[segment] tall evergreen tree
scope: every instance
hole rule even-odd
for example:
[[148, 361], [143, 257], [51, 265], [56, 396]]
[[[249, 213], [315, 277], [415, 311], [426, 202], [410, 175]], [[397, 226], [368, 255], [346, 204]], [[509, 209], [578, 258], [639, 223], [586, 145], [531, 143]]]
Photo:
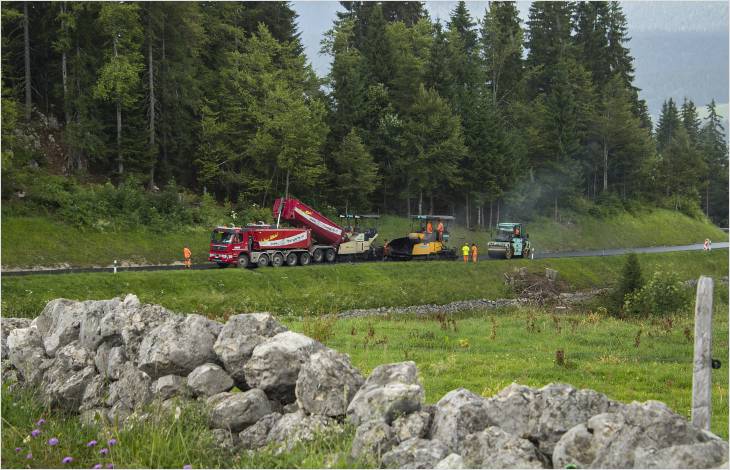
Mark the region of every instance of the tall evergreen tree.
[[681, 108], [681, 115], [682, 123], [693, 145], [697, 145], [698, 143], [701, 123], [698, 115], [696, 107], [692, 101], [685, 98], [685, 99]]
[[670, 98], [663, 103], [655, 137], [657, 145], [657, 150], [661, 153], [670, 143], [675, 134], [682, 125], [676, 105], [672, 98]]
[[707, 107], [707, 116], [700, 132], [700, 149], [703, 155], [707, 169], [706, 181], [704, 185], [703, 206], [706, 215], [716, 223], [722, 226], [728, 226], [728, 202], [729, 198], [728, 185], [728, 149], [725, 131], [722, 125], [720, 116], [718, 115], [714, 98]]
[[526, 64], [533, 69], [533, 77], [531, 81], [531, 89], [533, 98], [537, 93], [549, 91], [552, 72], [560, 61], [572, 56], [574, 52], [571, 37], [572, 25], [571, 21], [575, 6], [575, 2], [532, 2], [529, 11], [528, 27], [525, 46], [528, 50]]
[[489, 9], [485, 13], [481, 30], [482, 52], [486, 70], [486, 77], [489, 83], [494, 107], [506, 108], [509, 103], [517, 99], [519, 83], [523, 75], [523, 33], [515, 2], [497, 1], [491, 3]]
[[340, 204], [347, 214], [349, 210], [367, 210], [369, 206], [369, 196], [376, 188], [378, 181], [378, 171], [372, 157], [363, 144], [355, 129], [352, 129], [344, 138], [339, 148], [332, 156], [333, 163], [331, 170], [333, 183], [332, 188], [336, 188], [332, 195], [332, 200]]

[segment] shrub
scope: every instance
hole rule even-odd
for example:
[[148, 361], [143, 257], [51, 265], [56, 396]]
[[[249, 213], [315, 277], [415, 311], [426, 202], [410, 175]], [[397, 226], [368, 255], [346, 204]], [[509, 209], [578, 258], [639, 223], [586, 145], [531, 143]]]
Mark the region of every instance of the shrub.
[[614, 308], [620, 311], [623, 307], [627, 295], [636, 291], [642, 287], [643, 283], [641, 268], [638, 257], [635, 253], [630, 253], [626, 258], [619, 283], [614, 290], [612, 294], [612, 303]]
[[650, 280], [640, 289], [627, 295], [624, 304], [624, 311], [629, 314], [642, 316], [651, 315], [668, 315], [676, 313], [688, 307], [691, 300], [691, 294], [688, 289], [681, 281], [676, 273], [657, 271], [652, 276]]

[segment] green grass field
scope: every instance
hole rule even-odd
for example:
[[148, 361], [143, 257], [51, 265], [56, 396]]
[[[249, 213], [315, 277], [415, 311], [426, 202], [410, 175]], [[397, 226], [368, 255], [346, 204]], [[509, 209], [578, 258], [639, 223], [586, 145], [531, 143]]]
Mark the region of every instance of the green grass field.
[[[301, 316], [333, 313], [349, 309], [434, 303], [442, 304], [457, 300], [508, 297], [502, 273], [525, 265], [533, 272], [543, 272], [545, 267], [557, 268], [562, 279], [575, 289], [602, 287], [614, 283], [623, 265], [625, 256], [607, 257], [527, 260], [499, 260], [482, 262], [476, 265], [450, 261], [319, 265], [293, 268], [184, 270], [176, 271], [71, 274], [6, 277], [2, 279], [2, 307], [4, 316], [37, 316], [47, 301], [59, 297], [74, 299], [101, 299], [133, 293], [146, 303], [156, 303], [180, 312], [196, 312], [223, 319], [236, 312], [269, 311], [286, 316]], [[675, 271], [684, 279], [696, 278], [701, 274], [724, 276], [728, 271], [727, 250], [714, 250], [708, 253], [690, 252], [639, 255], [643, 272], [650, 274], [656, 270]]]
[[[186, 243], [192, 249], [194, 262], [207, 262], [210, 227], [159, 232], [142, 228], [119, 233], [84, 230], [58, 223], [48, 217], [2, 217], [2, 265], [4, 269], [15, 267], [54, 266], [66, 263], [72, 266], [108, 266], [115, 260], [141, 264], [167, 264], [182, 260], [182, 248]], [[701, 243], [706, 237], [716, 241], [728, 240], [727, 235], [712, 224], [692, 219], [679, 213], [658, 209], [634, 215], [626, 213], [608, 218], [598, 219], [586, 216], [578, 216], [569, 223], [557, 224], [548, 219], [540, 219], [525, 226], [537, 251], [546, 252], [625, 247], [636, 247]], [[404, 236], [413, 228], [406, 218], [384, 215], [379, 223], [379, 245], [385, 240]], [[452, 246], [458, 246], [466, 242], [485, 247], [491, 235], [487, 230], [466, 230], [463, 226], [455, 225], [450, 228]]]
[[[261, 310], [273, 310], [288, 327], [321, 340], [330, 347], [350, 355], [354, 365], [367, 374], [378, 364], [411, 360], [417, 363], [428, 403], [434, 403], [448, 391], [461, 386], [489, 397], [513, 382], [540, 387], [552, 382], [564, 382], [580, 388], [592, 388], [622, 402], [660, 400], [682, 415], [689, 416], [692, 376], [692, 309], [667, 318], [618, 320], [595, 306], [563, 313], [527, 308], [464, 312], [453, 316], [455, 322], [441, 323], [435, 318], [399, 316], [336, 320], [317, 316], [350, 308], [412, 304], [509, 295], [502, 283], [502, 273], [523, 265], [538, 273], [548, 266], [560, 270], [560, 275], [573, 289], [613, 284], [626, 258], [621, 257], [497, 261], [465, 266], [457, 262], [348, 264], [289, 269], [227, 270], [40, 276], [2, 278], [4, 316], [37, 316], [46, 300], [60, 296], [77, 299], [106, 298], [134, 291], [145, 302], [159, 303], [179, 312], [197, 311], [222, 320], [233, 313]], [[2, 390], [2, 467], [58, 468], [66, 454], [76, 459], [70, 466], [81, 468], [112, 462], [118, 467], [229, 467], [291, 468], [364, 467], [367, 463], [346, 461], [353, 429], [340, 436], [322, 436], [318, 441], [277, 457], [268, 451], [253, 455], [230, 456], [215, 449], [200, 407], [183, 407], [181, 419], [156, 412], [157, 419], [128, 430], [83, 428], [75, 417], [44, 409], [30, 392]], [[728, 289], [723, 284], [716, 289], [712, 355], [723, 360], [723, 368], [713, 372], [713, 432], [728, 438]], [[638, 256], [645, 276], [658, 269], [676, 272], [685, 280], [704, 274], [719, 277], [728, 275], [728, 250], [716, 250], [710, 253], [683, 252]], [[104, 440], [114, 437], [120, 442], [104, 459], [84, 445], [91, 439]], [[48, 419], [40, 439], [27, 438], [40, 416]], [[555, 350], [565, 350], [566, 364], [555, 364]], [[53, 448], [44, 444], [49, 437], [58, 437], [63, 444]]]

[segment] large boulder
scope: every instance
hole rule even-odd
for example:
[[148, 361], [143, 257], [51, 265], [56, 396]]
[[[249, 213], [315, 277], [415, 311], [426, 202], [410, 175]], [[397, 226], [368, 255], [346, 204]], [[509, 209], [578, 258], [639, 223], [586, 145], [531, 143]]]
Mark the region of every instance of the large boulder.
[[392, 427], [382, 420], [370, 420], [359, 425], [356, 430], [351, 447], [351, 451], [350, 455], [353, 459], [360, 460], [375, 459], [375, 463], [379, 463], [382, 456], [392, 449], [398, 442], [396, 434]]
[[267, 443], [274, 443], [279, 444], [278, 452], [289, 451], [293, 449], [298, 443], [313, 441], [318, 435], [327, 432], [342, 432], [341, 427], [333, 420], [327, 417], [319, 415], [307, 415], [301, 410], [294, 413], [289, 413], [282, 416], [272, 427], [267, 437]]
[[[680, 416], [671, 411], [664, 403], [653, 401], [642, 403], [634, 402], [621, 408], [615, 412], [599, 414], [574, 427], [564, 434], [555, 446], [552, 457], [555, 468], [560, 468], [571, 463], [582, 468], [630, 468], [647, 465], [664, 464], [689, 468], [696, 457], [688, 457], [687, 450], [708, 450], [701, 458], [706, 458], [709, 467], [718, 466], [727, 460], [727, 444], [712, 434], [697, 428]], [[707, 446], [696, 446], [712, 442], [718, 443]], [[716, 452], [719, 448], [724, 448], [724, 452]]]
[[399, 417], [393, 422], [392, 426], [399, 441], [402, 442], [412, 438], [423, 438], [427, 437], [429, 432], [432, 418], [431, 414], [428, 411], [422, 410], [410, 414]]
[[188, 395], [187, 382], [187, 378], [172, 374], [161, 377], [152, 383], [151, 389], [154, 397], [163, 401], [180, 395], [184, 396]]
[[467, 468], [461, 456], [455, 453], [451, 453], [446, 457], [442, 460], [436, 464], [435, 469], [443, 470], [456, 469], [463, 469]]
[[110, 348], [107, 360], [107, 368], [104, 374], [113, 380], [119, 380], [124, 370], [127, 359], [125, 352], [124, 347], [120, 346]]
[[71, 411], [76, 411], [81, 405], [87, 385], [91, 382], [96, 374], [96, 370], [92, 365], [79, 370], [67, 370], [56, 366], [48, 369], [45, 374], [44, 379], [45, 384], [43, 389], [44, 403], [50, 407], [61, 408]]
[[108, 394], [108, 387], [104, 378], [100, 375], [94, 375], [86, 386], [82, 398], [81, 404], [78, 411], [83, 412], [104, 408], [106, 404], [106, 398]]
[[371, 420], [382, 420], [389, 424], [399, 416], [420, 410], [425, 396], [423, 388], [418, 379], [417, 367], [413, 361], [383, 365], [376, 367], [363, 385], [354, 396], [347, 409], [348, 419], [356, 426]]
[[8, 348], [6, 342], [8, 336], [11, 331], [21, 328], [27, 328], [31, 325], [31, 320], [26, 318], [10, 318], [0, 317], [0, 357], [3, 361], [8, 358]]
[[468, 435], [483, 430], [491, 424], [486, 404], [486, 399], [464, 388], [460, 388], [449, 392], [436, 404], [431, 428], [430, 437], [444, 443], [451, 452], [458, 452], [458, 444]]
[[638, 449], [635, 455], [634, 468], [657, 468], [672, 469], [695, 468], [727, 468], [728, 452], [728, 443], [720, 439], [713, 439], [707, 442], [695, 444], [671, 446], [659, 450], [642, 448]]
[[258, 420], [271, 413], [271, 406], [264, 392], [259, 389], [253, 389], [248, 391], [240, 393], [222, 393], [211, 397], [208, 401], [210, 407], [209, 416], [209, 426], [212, 428], [227, 429], [233, 432], [240, 432], [245, 428], [257, 422]]
[[322, 344], [306, 336], [296, 333], [287, 331], [278, 334], [255, 347], [251, 357], [244, 366], [244, 373], [248, 385], [264, 390], [270, 397], [286, 403], [294, 401], [296, 383], [301, 367], [309, 358], [314, 353], [325, 348]]
[[124, 365], [118, 381], [112, 383], [109, 388], [109, 396], [106, 403], [113, 408], [115, 404], [120, 403], [125, 408], [132, 411], [141, 407], [152, 401], [152, 379], [148, 374], [134, 367], [131, 362], [126, 362]]
[[79, 339], [82, 324], [88, 324], [84, 328], [84, 337], [82, 343], [86, 348], [94, 350], [102, 340], [99, 330], [99, 321], [107, 314], [119, 306], [122, 302], [118, 297], [110, 300], [76, 302], [65, 299], [55, 299], [48, 303], [37, 319], [36, 324], [43, 338], [43, 342], [47, 355], [53, 357], [58, 349], [74, 341]]
[[429, 440], [418, 438], [412, 438], [403, 442], [382, 456], [382, 463], [385, 468], [432, 469], [449, 454], [447, 447], [442, 443], [437, 440]]
[[577, 389], [567, 384], [550, 384], [536, 390], [522, 385], [512, 384], [493, 397], [487, 400], [486, 408], [490, 424], [498, 426], [509, 433], [539, 443], [540, 450], [549, 455], [562, 435], [577, 424], [583, 423], [593, 416], [602, 413], [618, 410], [622, 405], [593, 390], [585, 389]]
[[41, 336], [36, 327], [32, 326], [25, 328], [19, 328], [14, 330], [9, 333], [7, 338], [8, 356], [10, 362], [21, 374], [25, 382], [29, 384], [38, 384], [42, 378], [44, 370], [42, 366], [47, 357], [43, 345]]
[[245, 377], [244, 366], [253, 353], [254, 348], [263, 342], [279, 333], [287, 331], [285, 327], [278, 323], [270, 313], [252, 313], [231, 316], [223, 327], [214, 346], [214, 350], [226, 370], [240, 388], [247, 388]]
[[329, 349], [325, 349], [312, 355], [308, 361], [302, 365], [296, 384], [295, 393], [300, 408], [312, 414], [317, 414], [334, 417], [345, 415], [350, 402], [365, 380], [358, 370], [352, 366], [348, 356]]
[[138, 367], [154, 379], [168, 374], [187, 375], [200, 365], [218, 360], [212, 348], [221, 329], [220, 324], [197, 314], [170, 317], [167, 321], [150, 331], [140, 344], [138, 358]]
[[240, 440], [238, 434], [232, 432], [227, 429], [214, 429], [211, 431], [216, 447], [217, 447], [227, 452], [231, 453], [237, 450], [240, 445]]
[[531, 442], [506, 432], [498, 427], [489, 427], [485, 430], [468, 435], [459, 445], [462, 458], [467, 468], [549, 468], [549, 462]]
[[281, 419], [282, 415], [277, 412], [267, 414], [267, 415], [260, 419], [254, 424], [245, 429], [239, 433], [239, 437], [240, 447], [245, 450], [254, 450], [263, 447], [267, 444], [267, 438], [271, 430], [277, 422]]
[[154, 329], [172, 318], [182, 318], [182, 315], [171, 312], [159, 305], [140, 305], [136, 296], [128, 295], [120, 308], [115, 309], [103, 317], [100, 322], [100, 333], [103, 339], [116, 345], [123, 344], [125, 348], [125, 353], [130, 361], [137, 365], [139, 347], [144, 338]]
[[194, 369], [187, 377], [187, 385], [194, 395], [208, 397], [223, 392], [230, 391], [234, 384], [233, 380], [221, 367], [216, 364], [206, 363]]

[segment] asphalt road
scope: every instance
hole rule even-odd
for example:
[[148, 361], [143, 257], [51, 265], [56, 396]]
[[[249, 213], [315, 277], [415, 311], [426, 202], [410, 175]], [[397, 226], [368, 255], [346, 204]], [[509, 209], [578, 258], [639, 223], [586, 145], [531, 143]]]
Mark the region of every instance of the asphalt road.
[[[578, 257], [607, 256], [621, 255], [632, 252], [637, 253], [660, 253], [678, 251], [697, 251], [703, 249], [703, 244], [694, 244], [690, 245], [630, 248], [576, 251], [548, 253], [535, 252], [535, 259]], [[113, 272], [113, 268], [72, 268], [68, 269], [37, 270], [25, 271], [3, 271], [1, 276], [47, 275], [60, 274], [104, 272]], [[174, 270], [183, 270], [183, 265], [152, 265], [150, 266], [128, 267], [118, 267], [117, 272], [134, 271], [151, 271]], [[210, 263], [196, 264], [191, 267], [196, 270], [209, 269], [220, 269], [217, 265]], [[712, 243], [712, 249], [727, 249], [730, 243], [726, 242]], [[479, 260], [499, 261], [482, 255]]]

